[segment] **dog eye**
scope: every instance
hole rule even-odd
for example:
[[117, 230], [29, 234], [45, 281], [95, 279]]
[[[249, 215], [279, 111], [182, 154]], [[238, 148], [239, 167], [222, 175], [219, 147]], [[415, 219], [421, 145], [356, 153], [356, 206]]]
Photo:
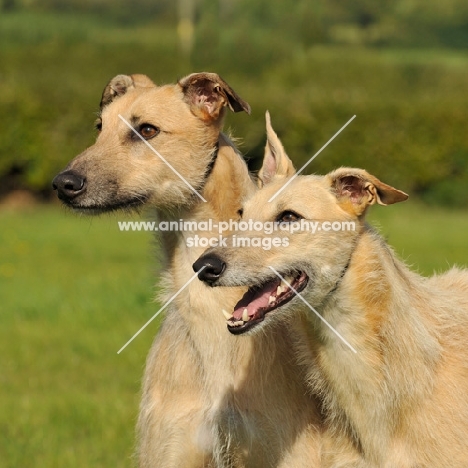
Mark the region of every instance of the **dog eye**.
[[296, 222], [303, 218], [303, 217], [296, 213], [292, 211], [284, 211], [276, 218], [276, 222], [281, 223], [289, 223]]
[[102, 128], [102, 122], [99, 118], [95, 123], [94, 125], [95, 129], [99, 132], [101, 132]]
[[238, 210], [237, 213], [242, 219], [243, 214], [243, 210], [244, 211], [242, 208]]
[[147, 140], [152, 138], [159, 134], [160, 133], [160, 129], [150, 124], [142, 124], [139, 128], [139, 132], [142, 137]]

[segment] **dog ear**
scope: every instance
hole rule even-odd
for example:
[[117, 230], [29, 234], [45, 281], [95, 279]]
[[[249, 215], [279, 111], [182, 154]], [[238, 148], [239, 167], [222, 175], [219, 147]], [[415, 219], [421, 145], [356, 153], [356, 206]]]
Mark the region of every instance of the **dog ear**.
[[134, 74], [132, 75], [117, 75], [107, 84], [103, 92], [100, 104], [101, 109], [113, 101], [117, 97], [124, 95], [128, 91], [137, 87], [152, 87], [156, 85], [145, 75], [139, 74]]
[[190, 105], [193, 113], [204, 121], [208, 122], [217, 121], [224, 115], [223, 111], [226, 106], [230, 108], [232, 112], [246, 111], [249, 115], [251, 110], [249, 104], [239, 97], [229, 85], [217, 74], [204, 72], [205, 73], [194, 73], [178, 81], [184, 94], [186, 102]]
[[263, 163], [258, 175], [258, 182], [260, 186], [266, 185], [272, 181], [276, 177], [283, 177], [285, 178], [291, 176], [296, 172], [291, 160], [286, 153], [282, 144], [276, 133], [272, 128], [270, 116], [269, 112], [267, 111], [265, 116], [266, 120], [266, 126], [267, 140], [265, 148]]
[[404, 201], [408, 198], [407, 194], [382, 182], [374, 176], [361, 169], [341, 168], [327, 175], [330, 180], [331, 185], [336, 196], [341, 206], [347, 211], [359, 216], [366, 212], [367, 207], [376, 203], [383, 205], [388, 205]]

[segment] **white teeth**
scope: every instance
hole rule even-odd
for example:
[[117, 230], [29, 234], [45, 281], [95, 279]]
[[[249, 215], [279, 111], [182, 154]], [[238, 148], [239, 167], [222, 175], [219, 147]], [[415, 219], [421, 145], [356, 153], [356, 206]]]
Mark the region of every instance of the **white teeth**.
[[245, 323], [241, 320], [242, 321], [236, 321], [229, 324], [232, 326], [236, 326], [234, 327], [240, 326], [244, 324]]
[[281, 285], [277, 287], [277, 296], [278, 296], [287, 290], [287, 286], [281, 286]]
[[232, 315], [227, 312], [226, 310], [222, 309], [222, 312], [224, 316], [227, 319], [225, 320], [230, 320], [232, 316]]
[[247, 322], [251, 319], [250, 318], [248, 315], [248, 309], [246, 308], [244, 308], [242, 316], [242, 320], [245, 322]]
[[292, 276], [289, 275], [284, 278], [284, 279], [287, 284], [288, 282], [288, 285], [291, 285], [294, 279]]
[[270, 295], [268, 301], [268, 303], [269, 305], [273, 303], [273, 301], [274, 303], [276, 299], [275, 297]]

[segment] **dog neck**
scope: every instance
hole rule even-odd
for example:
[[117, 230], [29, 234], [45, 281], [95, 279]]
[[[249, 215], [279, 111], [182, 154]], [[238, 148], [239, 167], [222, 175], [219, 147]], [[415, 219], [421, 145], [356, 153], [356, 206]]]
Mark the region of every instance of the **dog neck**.
[[199, 187], [198, 191], [203, 191], [203, 189], [209, 176], [210, 176], [212, 172], [218, 156], [219, 150], [219, 141], [218, 141], [215, 146], [212, 156], [212, 158], [208, 165], [204, 180], [201, 187]]
[[[205, 250], [207, 246], [187, 247], [188, 238], [198, 234], [202, 237], [219, 237], [218, 229], [211, 231], [165, 233], [166, 251], [170, 262], [163, 277], [165, 296], [162, 303], [175, 296], [166, 320], [179, 326], [181, 341], [188, 346], [197, 371], [197, 382], [203, 389], [203, 397], [207, 402], [209, 410], [206, 415], [208, 431], [213, 434], [218, 433], [223, 440], [223, 428], [227, 429], [228, 445], [233, 441], [244, 454], [257, 453], [257, 458], [249, 466], [278, 465], [271, 461], [283, 438], [277, 427], [294, 427], [294, 445], [304, 439], [314, 460], [306, 466], [316, 466], [315, 455], [319, 453], [315, 433], [318, 423], [317, 404], [304, 388], [305, 370], [296, 365], [292, 353], [293, 347], [291, 338], [285, 330], [240, 338], [228, 333], [222, 309], [232, 310], [248, 288], [211, 288], [194, 276], [192, 265]], [[207, 202], [200, 201], [178, 214], [177, 220], [200, 222], [212, 219], [215, 224], [221, 221], [238, 220], [243, 199], [256, 189], [247, 169], [247, 165], [228, 140], [221, 134], [218, 155], [212, 169], [207, 178], [202, 193]], [[257, 424], [263, 417], [267, 418], [273, 430], [271, 435]], [[270, 440], [273, 450], [268, 443], [266, 452], [260, 441]], [[226, 445], [228, 452], [234, 450]]]
[[[242, 201], [256, 189], [248, 170], [246, 163], [230, 141], [224, 134], [220, 134], [206, 171], [205, 176], [199, 191], [205, 202], [201, 198], [194, 194], [187, 206], [183, 207], [178, 210], [157, 212], [157, 216], [160, 221], [191, 221], [197, 223], [213, 221], [214, 226], [221, 221], [238, 220]], [[161, 241], [166, 261], [174, 258], [176, 250], [187, 246], [188, 238], [192, 238], [197, 234], [204, 237], [218, 237], [216, 226], [212, 232], [178, 232], [174, 231], [161, 233]], [[191, 248], [192, 254], [187, 253], [191, 265], [207, 247]], [[228, 236], [227, 232], [222, 235]]]
[[[423, 299], [426, 287], [422, 279], [410, 271], [397, 258], [382, 238], [367, 228], [359, 238], [348, 267], [333, 293], [320, 313], [357, 350], [355, 355], [331, 330], [322, 326], [318, 337], [316, 331], [308, 330], [308, 352], [312, 352], [317, 366], [311, 371], [309, 381], [316, 391], [325, 396], [324, 405], [330, 408], [331, 420], [340, 421], [340, 425], [348, 428], [356, 443], [373, 462], [379, 464], [385, 459], [394, 428], [400, 424], [399, 418], [407, 411], [409, 415], [415, 406], [431, 391], [433, 369], [439, 361], [441, 352], [437, 337], [430, 333], [424, 318], [420, 312], [426, 308]], [[416, 382], [408, 376], [421, 375], [422, 371], [427, 377]]]

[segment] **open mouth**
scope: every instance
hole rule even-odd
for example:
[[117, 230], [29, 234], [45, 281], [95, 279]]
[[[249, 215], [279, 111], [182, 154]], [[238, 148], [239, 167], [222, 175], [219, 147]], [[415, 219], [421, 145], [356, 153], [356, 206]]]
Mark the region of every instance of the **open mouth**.
[[267, 314], [290, 301], [294, 296], [305, 288], [308, 282], [309, 278], [305, 272], [297, 272], [282, 275], [285, 281], [279, 278], [274, 278], [263, 284], [251, 287], [244, 295], [241, 300], [237, 303], [231, 317], [227, 312], [223, 311], [227, 319], [228, 330], [233, 334], [241, 334], [253, 328], [254, 326], [263, 321]]

